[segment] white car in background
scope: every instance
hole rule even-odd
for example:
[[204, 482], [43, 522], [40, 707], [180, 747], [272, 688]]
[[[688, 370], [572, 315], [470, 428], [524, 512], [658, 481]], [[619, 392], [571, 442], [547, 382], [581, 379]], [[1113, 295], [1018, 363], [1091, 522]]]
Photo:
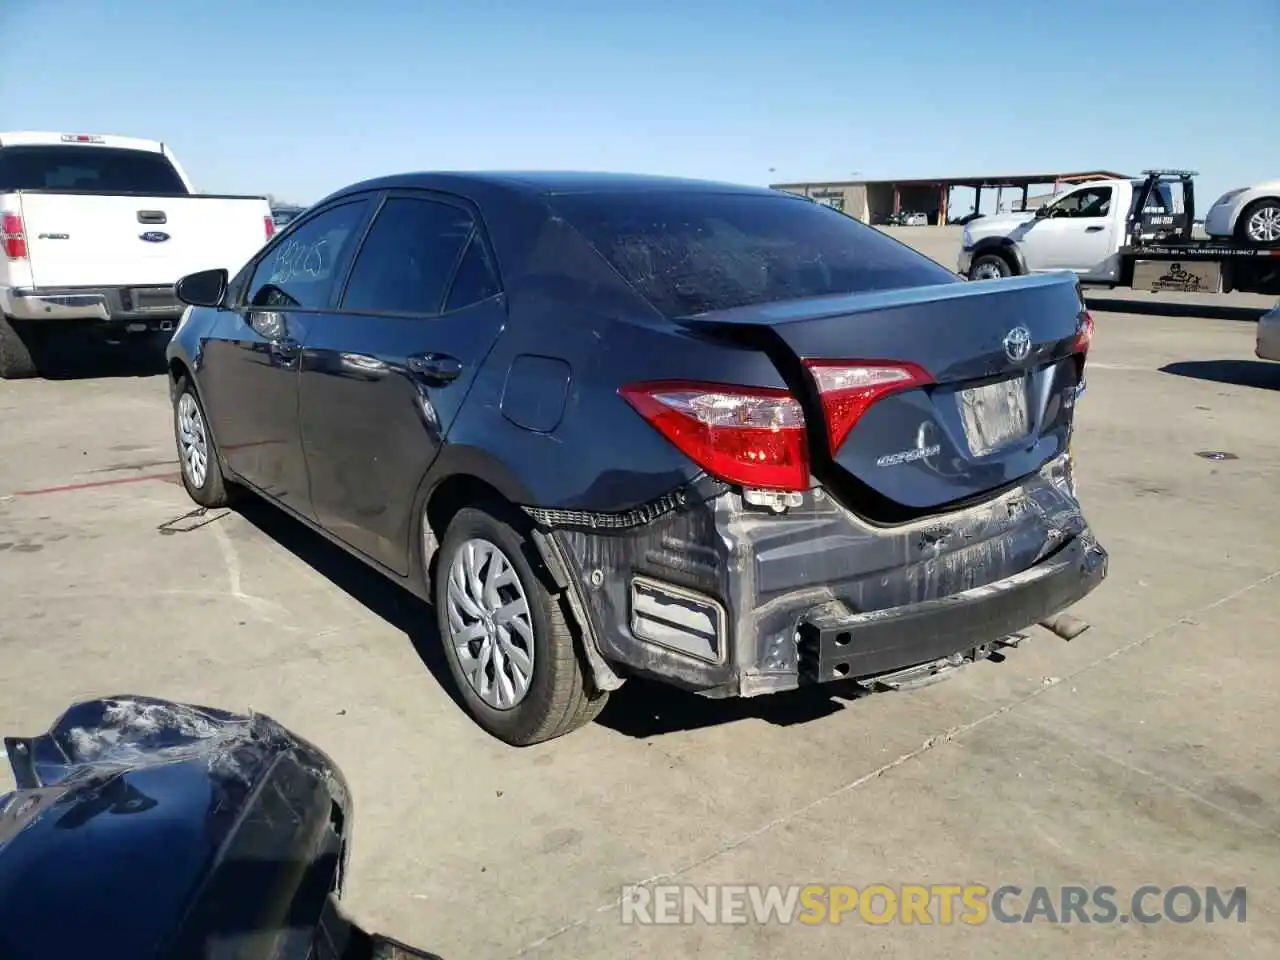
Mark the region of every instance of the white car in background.
[[1259, 319], [1256, 334], [1256, 354], [1260, 359], [1280, 361], [1280, 300], [1276, 305]]
[[1249, 244], [1269, 246], [1280, 245], [1280, 180], [1273, 180], [1230, 191], [1218, 198], [1206, 214], [1205, 231], [1211, 237], [1233, 238]]

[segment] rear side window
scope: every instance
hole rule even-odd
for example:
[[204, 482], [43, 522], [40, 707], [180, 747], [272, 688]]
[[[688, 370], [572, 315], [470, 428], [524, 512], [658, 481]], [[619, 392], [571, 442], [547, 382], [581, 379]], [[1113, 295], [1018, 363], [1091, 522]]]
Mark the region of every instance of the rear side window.
[[[1184, 209], [1181, 194], [1182, 190], [1179, 184], [1177, 190], [1179, 196], [1175, 199], [1173, 187], [1168, 183], [1159, 183], [1148, 197], [1143, 213], [1148, 214], [1169, 214], [1180, 212]], [[1141, 184], [1136, 184], [1134, 190], [1130, 205], [1129, 216], [1135, 213], [1138, 202], [1141, 198]]]
[[440, 312], [446, 288], [474, 227], [470, 213], [459, 207], [426, 199], [391, 198], [381, 208], [356, 259], [340, 308], [350, 312], [380, 312], [434, 315]]
[[188, 190], [167, 157], [155, 152], [94, 146], [32, 146], [0, 147], [0, 190], [58, 190], [91, 193], [128, 193], [155, 196], [186, 196]]
[[480, 302], [496, 295], [499, 291], [499, 286], [487, 252], [478, 233], [474, 233], [460, 262], [451, 286], [445, 310], [452, 311]]
[[584, 194], [555, 197], [552, 205], [620, 274], [665, 316], [674, 317], [792, 299], [952, 282], [958, 278], [938, 264], [868, 226], [826, 206], [782, 195], [666, 191], [648, 194]]
[[359, 229], [364, 220], [368, 202], [362, 201], [343, 204], [325, 211], [290, 231], [257, 265], [249, 289], [249, 306], [267, 309], [327, 309], [336, 281], [349, 257]]

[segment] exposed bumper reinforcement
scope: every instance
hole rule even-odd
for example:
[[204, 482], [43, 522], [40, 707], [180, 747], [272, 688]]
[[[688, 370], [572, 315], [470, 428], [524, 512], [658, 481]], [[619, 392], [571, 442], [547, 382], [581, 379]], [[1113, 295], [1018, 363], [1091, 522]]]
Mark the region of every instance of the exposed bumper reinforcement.
[[1105, 577], [1108, 560], [1105, 551], [1090, 538], [1080, 537], [1037, 566], [999, 581], [934, 600], [861, 614], [841, 614], [838, 603], [825, 605], [806, 616], [799, 626], [799, 671], [801, 682], [812, 683], [847, 678], [872, 677], [980, 648], [1066, 608], [1089, 592]]

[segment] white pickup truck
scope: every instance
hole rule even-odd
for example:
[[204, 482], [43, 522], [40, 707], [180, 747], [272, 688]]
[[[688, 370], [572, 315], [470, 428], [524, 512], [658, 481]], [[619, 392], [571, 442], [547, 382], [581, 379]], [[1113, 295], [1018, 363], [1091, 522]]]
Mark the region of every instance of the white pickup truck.
[[105, 135], [20, 132], [0, 135], [0, 378], [31, 377], [36, 371], [32, 346], [72, 324], [102, 333], [109, 339], [172, 329], [184, 310], [172, 291], [175, 282], [188, 273], [221, 266], [233, 274], [270, 238], [275, 228], [267, 198], [197, 194], [172, 152], [161, 142]]
[[[1127, 243], [1126, 225], [1143, 185], [1143, 180], [1098, 180], [1081, 184], [1034, 211], [997, 214], [974, 220], [964, 227], [958, 272], [972, 279], [990, 279], [1018, 274], [1063, 270], [1075, 271], [1084, 282], [1115, 283], [1119, 274], [1119, 249]], [[1147, 204], [1148, 212], [1175, 212], [1172, 191], [1163, 183], [1163, 190]]]
[[957, 272], [973, 281], [1040, 272], [1073, 271], [1085, 285], [1130, 286], [1137, 289], [1214, 293], [1232, 291], [1280, 294], [1280, 247], [1253, 245], [1229, 238], [1194, 237], [1194, 171], [1179, 170], [1149, 170], [1143, 179], [1107, 179], [1082, 183], [1035, 210], [986, 216], [964, 226]]

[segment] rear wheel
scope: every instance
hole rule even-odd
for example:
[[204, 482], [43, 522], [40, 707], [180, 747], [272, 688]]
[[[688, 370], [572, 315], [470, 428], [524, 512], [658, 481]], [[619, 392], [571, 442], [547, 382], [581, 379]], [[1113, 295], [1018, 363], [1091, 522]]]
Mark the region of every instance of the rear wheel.
[[202, 405], [189, 378], [184, 377], [178, 381], [174, 403], [174, 429], [183, 485], [193, 500], [201, 506], [212, 508], [226, 506], [233, 500], [234, 492], [239, 489], [228, 483], [223, 473]]
[[971, 264], [968, 275], [970, 280], [986, 280], [1004, 278], [1012, 275], [1012, 270], [1005, 258], [997, 254], [983, 254], [975, 259]]
[[465, 506], [451, 520], [436, 559], [434, 595], [439, 630], [452, 675], [470, 715], [487, 731], [512, 746], [525, 746], [562, 736], [594, 719], [607, 700], [606, 692], [592, 692], [559, 598], [551, 593], [531, 565], [532, 548], [516, 526], [489, 510]]
[[1237, 222], [1236, 230], [1238, 239], [1255, 245], [1270, 246], [1280, 244], [1280, 198], [1263, 198], [1251, 204], [1243, 210]]
[[35, 377], [37, 370], [29, 345], [23, 339], [7, 316], [0, 315], [0, 379], [21, 379]]

